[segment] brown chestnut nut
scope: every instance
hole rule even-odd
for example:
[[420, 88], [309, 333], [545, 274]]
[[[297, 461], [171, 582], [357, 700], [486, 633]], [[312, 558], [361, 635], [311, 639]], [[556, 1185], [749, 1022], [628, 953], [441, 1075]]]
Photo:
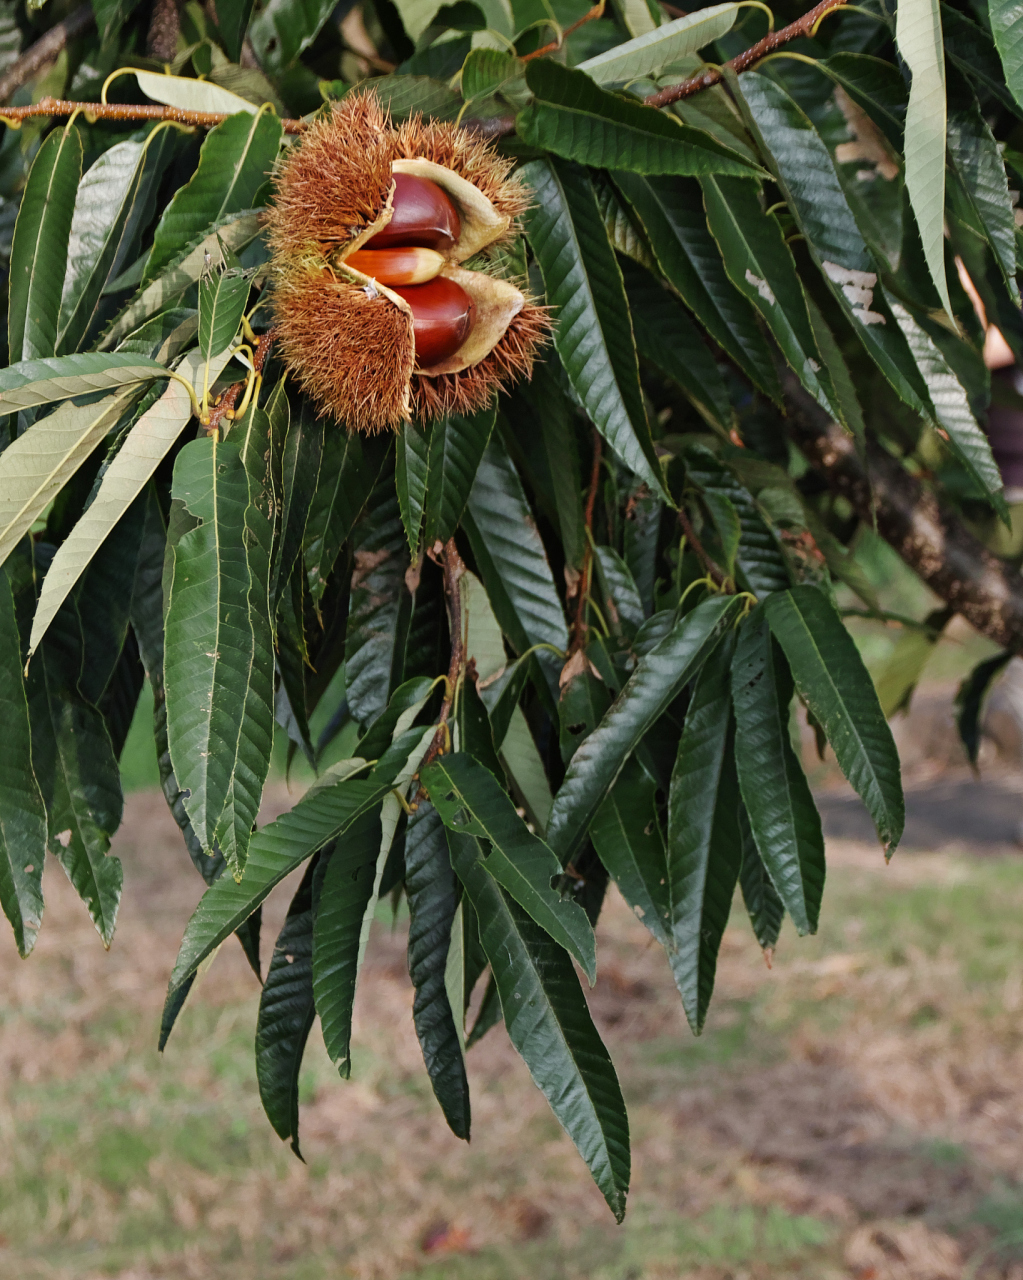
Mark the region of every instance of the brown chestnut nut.
[[444, 258], [435, 250], [417, 246], [402, 246], [386, 249], [362, 249], [350, 254], [345, 261], [346, 265], [387, 285], [416, 285], [425, 283], [435, 278], [444, 264]]
[[461, 222], [457, 209], [449, 196], [436, 182], [410, 174], [396, 173], [394, 177], [393, 215], [388, 225], [374, 236], [364, 247], [373, 250], [408, 245], [422, 246], [443, 252], [449, 249], [457, 242], [461, 232]]
[[459, 285], [445, 276], [439, 276], [427, 284], [393, 288], [395, 292], [406, 300], [412, 309], [416, 362], [419, 367], [428, 368], [452, 356], [464, 342], [472, 328], [475, 317], [475, 305], [467, 292]]

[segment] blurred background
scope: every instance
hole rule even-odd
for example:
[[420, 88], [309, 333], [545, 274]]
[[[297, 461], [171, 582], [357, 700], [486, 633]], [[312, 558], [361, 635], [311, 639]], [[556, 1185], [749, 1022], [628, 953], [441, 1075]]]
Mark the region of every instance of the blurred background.
[[[1023, 1280], [1023, 749], [1023, 684], [1011, 664], [988, 698], [978, 779], [969, 768], [953, 724], [957, 684], [995, 649], [956, 619], [940, 634], [857, 616], [850, 622], [887, 708], [910, 702], [892, 723], [903, 755], [909, 816], [906, 841], [887, 868], [866, 816], [801, 719], [793, 721], [826, 818], [829, 869], [820, 934], [801, 940], [787, 924], [768, 970], [737, 903], [721, 952], [715, 1002], [703, 1037], [691, 1036], [661, 953], [616, 896], [598, 925], [600, 977], [591, 1006], [621, 1075], [635, 1138], [629, 1216], [619, 1229], [499, 1026], [470, 1055], [474, 1138], [468, 1147], [450, 1135], [433, 1100], [412, 1026], [403, 911], [380, 910], [357, 999], [353, 1080], [338, 1080], [313, 1029], [301, 1083], [303, 1164], [273, 1134], [261, 1113], [251, 1052], [258, 985], [233, 939], [195, 988], [164, 1055], [155, 1052], [163, 992], [182, 930], [203, 888], [162, 801], [145, 699], [123, 757], [126, 818], [112, 850], [125, 861], [125, 891], [117, 935], [108, 954], [55, 863], [48, 870], [46, 921], [33, 957], [20, 962], [7, 929], [0, 929], [0, 1276], [31, 1280], [334, 1280], [511, 1280], [776, 1280], [795, 1276], [826, 1280]], [[855, 553], [884, 610], [923, 621], [937, 603], [887, 547], [866, 531]], [[300, 763], [285, 780], [286, 741], [280, 741], [264, 817], [290, 806], [312, 776]], [[264, 910], [264, 965], [293, 887], [283, 884]]]

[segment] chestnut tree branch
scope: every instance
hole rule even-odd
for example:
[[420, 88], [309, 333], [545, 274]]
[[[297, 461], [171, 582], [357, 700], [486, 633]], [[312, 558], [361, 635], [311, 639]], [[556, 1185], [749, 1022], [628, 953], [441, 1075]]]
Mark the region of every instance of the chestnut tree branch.
[[[76, 102], [44, 97], [38, 103], [24, 107], [0, 107], [0, 122], [15, 122], [19, 124], [27, 118], [42, 116], [68, 116], [79, 110], [90, 120], [101, 119], [131, 121], [154, 120], [169, 120], [192, 126], [212, 128], [229, 118], [227, 113], [194, 111], [168, 106]], [[301, 133], [306, 128], [302, 120], [284, 118], [281, 122], [286, 133], [293, 134]]]
[[588, 629], [587, 611], [592, 573], [593, 547], [592, 531], [596, 498], [599, 485], [602, 456], [602, 439], [595, 427], [593, 433], [593, 452], [590, 482], [585, 509], [585, 520], [586, 540], [583, 562], [577, 585], [576, 608], [569, 651], [569, 657], [585, 647]]
[[[824, 17], [844, 5], [847, 0], [821, 0], [818, 4], [794, 22], [775, 32], [770, 33], [754, 45], [724, 65], [739, 75], [781, 46], [797, 38], [811, 35]], [[717, 68], [708, 68], [705, 72], [675, 85], [667, 87], [646, 97], [644, 101], [646, 105], [659, 108], [696, 94], [722, 81], [723, 71]]]
[[589, 11], [563, 31], [560, 39], [545, 45], [522, 57], [523, 62], [535, 59], [560, 49], [565, 39], [575, 31], [588, 22], [602, 17], [604, 12], [605, 0], [599, 0]]
[[[213, 127], [228, 118], [225, 113], [199, 112], [164, 106], [83, 103], [46, 98], [31, 106], [0, 110], [0, 121], [18, 122], [33, 116], [67, 116], [80, 109], [91, 119], [138, 120], [172, 120], [196, 127]], [[811, 34], [824, 16], [842, 7], [847, 0], [823, 0], [792, 24], [767, 36], [726, 64], [739, 75], [768, 54], [791, 40]], [[674, 86], [669, 86], [643, 99], [648, 106], [661, 107], [698, 93], [720, 82], [724, 73], [715, 67]], [[466, 120], [463, 127], [486, 139], [495, 140], [515, 133], [515, 117], [507, 115], [481, 120]], [[304, 121], [285, 118], [282, 122], [286, 134], [299, 134], [305, 129]], [[604, 2], [595, 6], [564, 34], [601, 15]], [[527, 55], [523, 62], [555, 50], [560, 46], [556, 42]], [[25, 74], [19, 84], [28, 79], [44, 63], [40, 62]], [[76, 18], [86, 9], [84, 5], [72, 18]], [[8, 78], [0, 80], [1, 92]], [[63, 46], [58, 44], [52, 56]], [[91, 11], [86, 15], [91, 22]], [[6, 96], [0, 92], [0, 101]]]
[[57, 23], [26, 50], [0, 79], [0, 103], [5, 103], [17, 89], [30, 80], [41, 70], [55, 60], [67, 43], [87, 31], [95, 23], [91, 4], [86, 3], [71, 13], [68, 17]]
[[[694, 529], [683, 504], [679, 506], [678, 513], [678, 518], [688, 543], [695, 554], [700, 561], [710, 579], [720, 588], [724, 588], [728, 583], [726, 576], [706, 550]], [[730, 588], [734, 594], [734, 583]]]
[[445, 544], [436, 543], [427, 553], [442, 569], [450, 639], [450, 657], [445, 696], [440, 709], [438, 729], [420, 765], [419, 773], [431, 762], [444, 753], [450, 742], [449, 720], [458, 684], [464, 673], [465, 659], [460, 582], [467, 570], [452, 536]]
[[967, 620], [977, 630], [1013, 653], [1023, 654], [1023, 575], [990, 552], [962, 523], [953, 512], [942, 507], [933, 491], [907, 472], [900, 462], [873, 440], [866, 440], [866, 466], [859, 456], [853, 439], [788, 375], [785, 386], [790, 434], [816, 471], [820, 473], [834, 492], [844, 495], [864, 521], [876, 520], [878, 532], [941, 599]]

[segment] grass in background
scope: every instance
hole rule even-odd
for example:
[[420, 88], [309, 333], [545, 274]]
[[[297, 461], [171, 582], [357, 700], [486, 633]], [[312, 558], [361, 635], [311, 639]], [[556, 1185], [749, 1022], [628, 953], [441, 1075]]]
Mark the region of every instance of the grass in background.
[[[922, 1223], [923, 1238], [959, 1249], [963, 1268], [995, 1243], [978, 1275], [1004, 1275], [1023, 1206], [1016, 1178], [1022, 1114], [1023, 882], [1019, 860], [900, 854], [886, 871], [879, 853], [851, 847], [833, 852], [821, 934], [801, 941], [787, 928], [770, 972], [765, 968], [738, 905], [722, 951], [716, 1000], [706, 1034], [696, 1041], [685, 1027], [666, 965], [638, 922], [615, 900], [599, 928], [601, 980], [592, 997], [593, 1011], [615, 1059], [630, 1107], [635, 1169], [629, 1216], [618, 1230], [499, 1027], [471, 1053], [475, 1134], [468, 1148], [448, 1134], [433, 1101], [411, 1026], [403, 921], [376, 925], [358, 1002], [353, 1080], [338, 1081], [314, 1030], [301, 1082], [303, 1166], [279, 1143], [262, 1117], [254, 1076], [252, 1040], [257, 991], [238, 948], [227, 945], [186, 1007], [163, 1060], [154, 1052], [161, 993], [181, 928], [200, 889], [156, 796], [132, 799], [119, 849], [126, 862], [127, 899], [117, 940], [108, 956], [59, 875], [50, 874], [48, 918], [35, 957], [23, 964], [4, 938], [0, 964], [0, 1273], [30, 1280], [206, 1280], [412, 1280], [727, 1280], [838, 1279], [856, 1273], [844, 1259], [878, 1220]], [[286, 902], [269, 905], [264, 960]]]

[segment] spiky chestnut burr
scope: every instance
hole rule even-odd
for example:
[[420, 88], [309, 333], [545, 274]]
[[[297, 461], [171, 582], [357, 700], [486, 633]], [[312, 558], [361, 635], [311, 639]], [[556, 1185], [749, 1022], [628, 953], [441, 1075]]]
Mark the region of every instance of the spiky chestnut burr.
[[[486, 253], [520, 234], [517, 223], [531, 196], [491, 145], [448, 123], [412, 119], [393, 127], [372, 92], [351, 94], [312, 124], [278, 169], [268, 223], [273, 266], [275, 323], [284, 360], [318, 407], [350, 428], [369, 432], [398, 427], [404, 420], [473, 412], [489, 404], [497, 388], [531, 375], [534, 358], [552, 328], [547, 309], [533, 303], [519, 285], [462, 264], [486, 265]], [[454, 210], [454, 218], [418, 211], [403, 174], [426, 180]], [[445, 321], [438, 299], [449, 308], [453, 349], [425, 343], [426, 322]], [[381, 267], [383, 250], [394, 250], [420, 250], [399, 269]]]

